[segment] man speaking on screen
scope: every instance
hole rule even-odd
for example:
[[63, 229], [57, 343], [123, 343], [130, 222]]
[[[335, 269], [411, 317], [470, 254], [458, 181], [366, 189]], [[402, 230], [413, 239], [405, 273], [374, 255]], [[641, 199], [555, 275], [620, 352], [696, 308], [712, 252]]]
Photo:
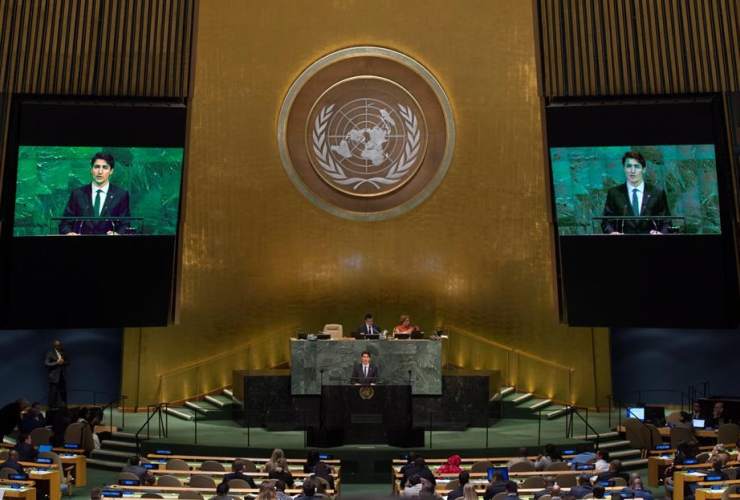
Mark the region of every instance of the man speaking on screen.
[[128, 226], [128, 220], [117, 220], [116, 217], [130, 217], [129, 202], [129, 193], [124, 189], [110, 184], [110, 178], [113, 174], [115, 166], [115, 159], [110, 153], [100, 152], [92, 156], [91, 165], [92, 182], [72, 191], [63, 214], [64, 219], [59, 226], [59, 233], [65, 235], [96, 234], [116, 235], [124, 232]]
[[612, 188], [608, 192], [603, 215], [607, 217], [612, 216], [637, 216], [645, 218], [638, 220], [623, 220], [603, 219], [602, 228], [604, 234], [618, 235], [623, 234], [663, 234], [669, 231], [670, 223], [669, 219], [653, 219], [649, 216], [670, 216], [665, 191], [661, 188], [645, 182], [644, 177], [646, 169], [646, 160], [639, 152], [629, 151], [622, 156], [622, 161], [626, 182]]

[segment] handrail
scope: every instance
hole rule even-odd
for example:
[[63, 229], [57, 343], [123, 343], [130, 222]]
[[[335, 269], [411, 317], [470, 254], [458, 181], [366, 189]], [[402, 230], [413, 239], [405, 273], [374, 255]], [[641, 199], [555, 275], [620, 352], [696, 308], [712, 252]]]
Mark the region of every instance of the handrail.
[[[169, 406], [169, 403], [160, 403], [153, 405], [147, 405], [147, 418], [146, 420], [135, 434], [136, 451], [136, 455], [140, 455], [140, 436], [145, 427], [147, 430], [147, 439], [150, 439], [150, 431], [149, 424], [151, 420], [155, 415], [159, 415], [158, 437], [160, 438], [168, 436], [168, 423], [166, 410]], [[165, 418], [164, 425], [162, 418], [163, 408], [165, 408], [164, 415], [165, 413]], [[153, 407], [155, 411], [150, 412]]]
[[102, 407], [102, 413], [104, 414], [106, 409], [110, 408], [110, 426], [113, 427], [113, 409], [112, 404], [115, 402], [121, 402], [121, 429], [125, 429], [125, 411], [123, 411], [123, 401], [129, 398], [127, 395], [87, 389], [68, 389], [67, 392], [76, 392], [93, 393], [93, 406], [98, 406], [97, 399], [98, 394], [102, 395], [115, 396], [106, 405]]
[[[599, 444], [601, 437], [598, 431], [594, 427], [589, 424], [588, 420], [589, 408], [587, 407], [583, 407], [570, 405], [566, 405], [566, 408], [572, 409], [571, 410], [566, 421], [566, 438], [572, 438], [574, 430], [573, 419], [574, 414], [580, 418], [584, 423], [586, 427], [585, 430], [585, 434], [587, 437], [589, 428], [596, 436], [596, 448], [599, 449]], [[579, 409], [586, 409], [586, 419], [580, 414]], [[570, 426], [568, 426], [568, 419], [570, 420]], [[568, 430], [570, 430], [570, 435], [568, 435]]]
[[[466, 338], [469, 340], [492, 346], [502, 351], [501, 355], [505, 355], [506, 359], [502, 361], [502, 380], [505, 376], [506, 385], [514, 386], [515, 390], [519, 384], [519, 377], [523, 371], [520, 365], [521, 358], [538, 363], [544, 367], [555, 370], [568, 378], [565, 384], [567, 388], [567, 393], [564, 397], [558, 398], [554, 396], [544, 396], [553, 398], [568, 404], [572, 404], [572, 382], [575, 369], [557, 363], [540, 357], [531, 353], [507, 346], [500, 343], [463, 330], [457, 327], [448, 325], [444, 328], [447, 332], [452, 334], [449, 342], [454, 342], [456, 338]], [[511, 367], [515, 364], [515, 368]]]

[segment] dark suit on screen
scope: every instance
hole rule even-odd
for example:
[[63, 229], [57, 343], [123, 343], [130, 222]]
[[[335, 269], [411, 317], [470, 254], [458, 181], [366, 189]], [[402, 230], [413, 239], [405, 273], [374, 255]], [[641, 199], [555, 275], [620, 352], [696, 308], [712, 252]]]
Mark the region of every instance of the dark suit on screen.
[[[129, 225], [129, 221], [109, 221], [85, 220], [86, 217], [95, 217], [93, 208], [92, 185], [87, 184], [72, 191], [62, 217], [80, 217], [80, 220], [62, 220], [59, 225], [59, 234], [66, 234], [72, 232], [80, 234], [106, 234], [109, 230], [122, 234]], [[125, 189], [110, 184], [106, 198], [100, 213], [100, 217], [130, 217], [129, 194]]]
[[367, 376], [364, 375], [363, 364], [358, 364], [354, 366], [350, 383], [359, 383], [364, 385], [368, 384], [377, 383], [377, 379], [379, 378], [379, 373], [377, 367], [373, 365], [368, 365], [368, 372]]
[[60, 353], [64, 362], [60, 364], [57, 363], [58, 358], [56, 349], [53, 349], [47, 352], [45, 359], [45, 364], [48, 370], [49, 382], [49, 397], [48, 402], [50, 408], [55, 408], [65, 406], [67, 401], [66, 376], [66, 368], [70, 363], [66, 352], [62, 349]]
[[[602, 224], [602, 231], [606, 234], [617, 232], [628, 234], [648, 234], [652, 230], [656, 230], [666, 234], [670, 227], [670, 221], [652, 219], [648, 216], [670, 216], [666, 195], [664, 189], [645, 182], [640, 212], [640, 217], [647, 217], [643, 220], [617, 220], [603, 219]], [[634, 216], [633, 210], [626, 182], [612, 188], [608, 192], [603, 215], [607, 217], [612, 216]]]

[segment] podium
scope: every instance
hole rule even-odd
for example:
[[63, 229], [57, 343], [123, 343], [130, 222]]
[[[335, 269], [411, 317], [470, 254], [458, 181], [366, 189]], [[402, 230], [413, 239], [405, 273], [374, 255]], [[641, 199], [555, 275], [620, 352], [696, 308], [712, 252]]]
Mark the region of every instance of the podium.
[[[326, 385], [322, 387], [321, 412], [321, 430], [325, 435], [342, 436], [343, 443], [362, 444], [389, 444], [399, 446], [423, 446], [423, 431], [419, 430], [414, 433], [412, 429], [412, 402], [410, 385], [341, 385]], [[416, 437], [413, 443], [407, 443], [411, 437]], [[418, 443], [419, 436], [422, 441]]]

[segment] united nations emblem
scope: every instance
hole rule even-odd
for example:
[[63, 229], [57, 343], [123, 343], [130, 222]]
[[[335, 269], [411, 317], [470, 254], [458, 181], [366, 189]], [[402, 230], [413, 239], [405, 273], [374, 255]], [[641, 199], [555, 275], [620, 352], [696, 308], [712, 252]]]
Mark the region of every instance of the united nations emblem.
[[446, 174], [454, 143], [454, 123], [449, 103], [438, 81], [417, 62], [395, 51], [373, 47], [357, 47], [330, 54], [310, 66], [294, 83], [284, 101], [279, 120], [278, 139], [283, 166], [297, 188], [312, 202], [333, 214], [356, 220], [378, 220], [400, 214], [416, 206], [432, 193]]
[[374, 389], [370, 386], [362, 386], [359, 390], [359, 394], [361, 398], [365, 400], [372, 399], [374, 396]]

